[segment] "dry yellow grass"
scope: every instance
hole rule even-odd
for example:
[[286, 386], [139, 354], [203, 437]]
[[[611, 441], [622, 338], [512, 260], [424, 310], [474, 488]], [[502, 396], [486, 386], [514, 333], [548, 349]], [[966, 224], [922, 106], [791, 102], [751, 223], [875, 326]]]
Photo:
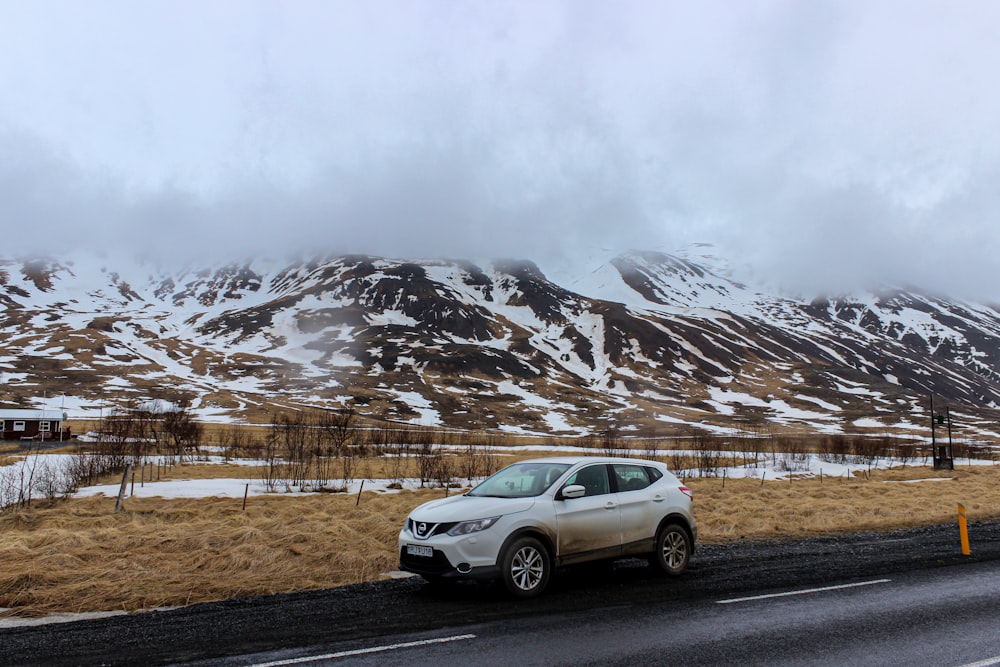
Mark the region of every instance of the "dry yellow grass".
[[741, 538], [805, 536], [860, 531], [881, 531], [923, 525], [947, 523], [956, 519], [958, 503], [965, 503], [972, 521], [1000, 517], [1000, 494], [996, 491], [1000, 478], [1000, 467], [987, 466], [953, 471], [934, 471], [927, 468], [908, 468], [904, 470], [872, 471], [870, 480], [857, 476], [850, 478], [801, 479], [791, 482], [762, 482], [753, 480], [727, 480], [723, 490], [721, 479], [694, 479], [687, 482], [694, 491], [701, 539], [707, 542], [718, 542]]
[[259, 477], [255, 466], [220, 463], [207, 464], [203, 463], [195, 463], [170, 466], [163, 466], [151, 465], [142, 470], [135, 469], [137, 481], [140, 475], [145, 475], [145, 480], [172, 480], [226, 478], [245, 479], [255, 479]]
[[[377, 579], [396, 567], [395, 537], [406, 514], [419, 503], [443, 493], [439, 490], [392, 494], [363, 493], [359, 506], [355, 495], [269, 496], [250, 498], [246, 512], [241, 511], [242, 499], [171, 500], [134, 498], [126, 501], [126, 511], [115, 515], [113, 498], [77, 499], [0, 515], [0, 606], [17, 615], [36, 615], [59, 611], [136, 610], [262, 594], [311, 589]], [[967, 505], [971, 522], [1000, 517], [1000, 467], [986, 467], [938, 473], [925, 468], [872, 473], [872, 480], [834, 478], [762, 483], [742, 480], [696, 479], [687, 482], [694, 490], [702, 543], [718, 543], [741, 538], [818, 535], [863, 530], [881, 530], [954, 521], [958, 501]], [[220, 466], [192, 466], [184, 474], [219, 473]], [[901, 480], [950, 477], [949, 481], [905, 483]]]
[[113, 498], [82, 499], [0, 516], [0, 563], [0, 605], [19, 615], [35, 615], [57, 611], [136, 610], [253, 595], [324, 587], [379, 578], [396, 565], [394, 539], [410, 507], [437, 494], [422, 492], [395, 496], [367, 494], [357, 507], [356, 498], [329, 494], [295, 498], [265, 497], [251, 498], [244, 513], [241, 500], [223, 499], [175, 500], [130, 498], [125, 513], [113, 513]]

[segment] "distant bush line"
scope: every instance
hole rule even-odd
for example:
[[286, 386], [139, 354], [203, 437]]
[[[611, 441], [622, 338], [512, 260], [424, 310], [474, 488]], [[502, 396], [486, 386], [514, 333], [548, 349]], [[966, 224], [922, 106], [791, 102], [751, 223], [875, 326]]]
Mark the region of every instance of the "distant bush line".
[[[353, 410], [313, 410], [273, 415], [266, 426], [234, 424], [213, 428], [210, 442], [205, 427], [183, 407], [162, 408], [157, 404], [133, 404], [101, 418], [96, 429], [75, 445], [71, 456], [57, 463], [35, 451], [18, 464], [0, 470], [0, 511], [17, 511], [38, 499], [53, 500], [68, 497], [83, 486], [112, 482], [130, 465], [137, 467], [154, 463], [172, 465], [220, 456], [226, 461], [248, 458], [257, 462], [247, 473], [269, 492], [296, 490], [342, 492], [355, 480], [372, 478], [371, 464], [377, 461], [379, 473], [400, 489], [405, 479], [418, 478], [421, 486], [446, 487], [483, 478], [500, 469], [504, 449], [519, 444], [578, 447], [598, 453], [660, 460], [688, 476], [715, 477], [728, 467], [769, 468], [793, 472], [806, 470], [811, 455], [831, 463], [861, 465], [927, 463], [932, 455], [929, 444], [890, 436], [787, 436], [760, 429], [729, 435], [714, 435], [693, 431], [688, 435], [653, 438], [629, 437], [613, 427], [588, 436], [548, 438], [478, 431], [462, 431], [394, 423], [362, 422]], [[959, 442], [954, 444], [954, 458], [994, 458], [990, 446]]]

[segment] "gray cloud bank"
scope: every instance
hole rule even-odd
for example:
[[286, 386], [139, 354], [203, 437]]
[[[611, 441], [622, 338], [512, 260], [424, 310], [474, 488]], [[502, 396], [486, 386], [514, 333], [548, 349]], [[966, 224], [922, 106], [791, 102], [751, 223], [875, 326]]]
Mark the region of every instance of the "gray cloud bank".
[[4, 252], [59, 252], [78, 247], [203, 258], [300, 252], [363, 252], [399, 256], [509, 256], [569, 258], [586, 247], [674, 249], [693, 242], [711, 242], [741, 270], [801, 292], [849, 290], [872, 281], [911, 282], [964, 296], [1000, 299], [998, 197], [1000, 92], [993, 83], [1000, 43], [990, 31], [1000, 18], [996, 3], [892, 2], [461, 2], [105, 2], [45, 2], [0, 4], [0, 224], [13, 243]]

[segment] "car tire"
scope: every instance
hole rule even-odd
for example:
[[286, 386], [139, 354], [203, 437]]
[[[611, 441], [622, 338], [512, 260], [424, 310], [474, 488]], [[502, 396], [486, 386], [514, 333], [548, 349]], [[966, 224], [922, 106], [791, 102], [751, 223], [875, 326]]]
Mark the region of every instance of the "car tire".
[[514, 540], [506, 549], [501, 560], [501, 576], [505, 587], [510, 594], [519, 598], [529, 598], [540, 594], [547, 585], [551, 572], [551, 565], [548, 550], [539, 540], [531, 537], [523, 537]]
[[663, 527], [658, 533], [655, 543], [655, 550], [652, 560], [658, 569], [665, 574], [672, 576], [678, 576], [686, 570], [692, 550], [690, 537], [683, 527], [674, 522]]

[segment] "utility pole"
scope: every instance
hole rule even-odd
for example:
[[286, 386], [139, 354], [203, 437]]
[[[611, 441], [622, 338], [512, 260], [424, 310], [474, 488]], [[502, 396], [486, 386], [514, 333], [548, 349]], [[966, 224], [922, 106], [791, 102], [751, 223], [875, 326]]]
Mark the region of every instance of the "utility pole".
[[[932, 444], [933, 468], [937, 470], [947, 469], [954, 470], [954, 462], [952, 444], [952, 425], [949, 406], [945, 406], [945, 414], [935, 414], [933, 395], [930, 395]], [[936, 439], [936, 426], [947, 424], [948, 436], [948, 444], [938, 447]]]

